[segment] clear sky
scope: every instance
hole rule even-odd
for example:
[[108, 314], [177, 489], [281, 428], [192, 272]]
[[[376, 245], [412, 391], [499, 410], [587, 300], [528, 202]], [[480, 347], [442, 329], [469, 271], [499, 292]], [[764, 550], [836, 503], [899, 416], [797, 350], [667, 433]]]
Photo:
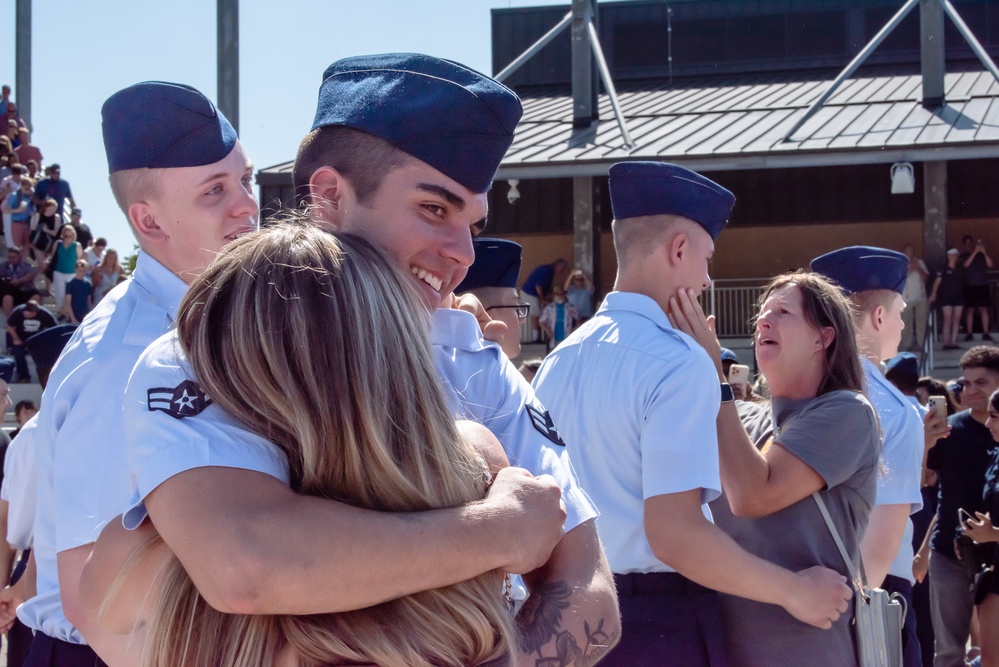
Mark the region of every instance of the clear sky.
[[[99, 111], [105, 99], [119, 89], [143, 80], [163, 80], [189, 84], [216, 100], [216, 0], [92, 0], [35, 0], [33, 4], [32, 105], [33, 142], [42, 149], [46, 164], [57, 161], [92, 231], [109, 239], [122, 255], [131, 254], [134, 240], [109, 190]], [[299, 141], [310, 130], [321, 74], [330, 63], [345, 56], [392, 51], [417, 51], [455, 60], [491, 74], [490, 9], [496, 7], [565, 4], [569, 1], [501, 0], [241, 0], [240, 11], [240, 137], [258, 169], [293, 159]], [[3, 13], [0, 17], [0, 79], [14, 88], [13, 97], [17, 100], [14, 72], [14, 0], [2, 0]]]

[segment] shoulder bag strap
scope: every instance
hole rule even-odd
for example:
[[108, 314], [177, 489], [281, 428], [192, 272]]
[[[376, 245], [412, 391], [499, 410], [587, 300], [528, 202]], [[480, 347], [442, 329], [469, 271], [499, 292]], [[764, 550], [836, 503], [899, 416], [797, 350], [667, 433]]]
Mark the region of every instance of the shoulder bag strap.
[[[826, 506], [822, 499], [817, 492], [812, 494], [812, 496], [816, 503], [839, 551], [845, 563], [851, 579], [857, 580], [857, 574], [847, 551], [833, 522]], [[858, 553], [859, 573], [859, 580], [862, 587], [867, 588], [868, 584], [862, 558]]]

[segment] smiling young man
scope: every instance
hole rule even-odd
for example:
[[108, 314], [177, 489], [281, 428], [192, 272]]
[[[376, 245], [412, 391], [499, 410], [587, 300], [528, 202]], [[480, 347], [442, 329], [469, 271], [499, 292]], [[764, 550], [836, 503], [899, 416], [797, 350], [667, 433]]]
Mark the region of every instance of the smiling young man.
[[303, 140], [295, 164], [295, 182], [319, 224], [365, 237], [388, 254], [408, 275], [434, 317], [435, 357], [457, 417], [479, 421], [497, 434], [513, 467], [499, 473], [484, 501], [461, 508], [405, 515], [367, 511], [293, 493], [287, 486], [286, 462], [271, 444], [235, 424], [205, 399], [191, 409], [163, 410], [154, 407], [154, 388], [195, 389], [169, 337], [154, 343], [140, 361], [130, 379], [125, 419], [130, 463], [137, 489], [125, 525], [136, 525], [148, 513], [162, 537], [182, 562], [207, 601], [218, 609], [246, 613], [303, 614], [352, 610], [417, 591], [455, 583], [493, 569], [526, 574], [534, 592], [520, 616], [530, 642], [522, 646], [522, 664], [554, 658], [574, 641], [580, 666], [594, 663], [617, 635], [616, 600], [593, 524], [595, 510], [577, 485], [556, 430], [532, 391], [497, 347], [483, 342], [476, 319], [468, 313], [437, 308], [461, 281], [474, 258], [470, 230], [487, 216], [487, 191], [521, 114], [519, 99], [501, 84], [458, 64], [419, 54], [385, 54], [340, 60], [325, 71], [313, 131]]
[[902, 313], [906, 306], [903, 296], [910, 260], [903, 253], [876, 247], [852, 246], [833, 251], [812, 260], [811, 269], [835, 281], [853, 304], [858, 347], [866, 380], [868, 398], [878, 414], [882, 433], [881, 463], [886, 473], [877, 477], [876, 504], [869, 515], [869, 523], [860, 546], [869, 584], [903, 596], [908, 606], [903, 635], [903, 666], [916, 667], [922, 662], [912, 598], [914, 549], [912, 543], [913, 525], [909, 517], [922, 508], [921, 480], [924, 440], [922, 419], [917, 409], [882, 373], [879, 364], [897, 355], [904, 325]]
[[33, 446], [36, 457], [37, 502], [34, 518], [34, 557], [37, 563], [37, 595], [18, 609], [19, 618], [36, 632], [26, 666], [93, 666], [98, 658], [83, 636], [112, 664], [137, 664], [137, 659], [121, 639], [92, 633], [78, 609], [78, 590], [81, 570], [103, 525], [119, 514], [130, 496], [122, 434], [123, 387], [136, 360], [148, 344], [169, 329], [189, 282], [204, 270], [216, 252], [236, 236], [255, 229], [258, 207], [252, 188], [252, 166], [228, 121], [203, 94], [186, 85], [145, 81], [111, 95], [102, 109], [104, 137], [112, 189], [142, 250], [131, 280], [113, 290], [76, 330], [53, 371], [38, 414], [18, 435], [18, 445]]
[[826, 628], [845, 606], [849, 591], [836, 573], [819, 567], [797, 574], [749, 554], [712, 522], [707, 503], [721, 494], [716, 420], [721, 400], [733, 401], [730, 385], [719, 386], [715, 363], [696, 341], [671, 325], [666, 316], [679, 293], [694, 300], [709, 285], [708, 264], [714, 250], [714, 240], [726, 225], [735, 200], [730, 192], [697, 173], [666, 163], [636, 162], [612, 165], [609, 182], [614, 220], [612, 233], [619, 262], [615, 286], [593, 318], [568, 337], [543, 363], [533, 383], [562, 430], [574, 467], [602, 513], [596, 523], [621, 597], [622, 641], [602, 664], [623, 667], [648, 667], [665, 664], [718, 667], [726, 664], [719, 600], [714, 590], [782, 606], [799, 620]]

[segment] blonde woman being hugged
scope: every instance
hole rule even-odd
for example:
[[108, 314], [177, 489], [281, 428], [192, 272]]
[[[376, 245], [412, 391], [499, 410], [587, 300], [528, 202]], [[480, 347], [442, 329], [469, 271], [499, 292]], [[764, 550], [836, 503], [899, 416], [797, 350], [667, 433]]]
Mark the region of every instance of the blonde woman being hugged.
[[[419, 300], [405, 278], [381, 253], [363, 239], [285, 223], [234, 241], [192, 286], [180, 307], [175, 337], [203, 391], [213, 402], [206, 410], [223, 410], [277, 447], [287, 458], [288, 482], [299, 492], [387, 512], [410, 512], [457, 506], [484, 497], [489, 481], [484, 465], [498, 443], [478, 425], [455, 424], [440, 388]], [[449, 587], [408, 595], [362, 611], [304, 616], [226, 615], [206, 605], [181, 564], [164, 545], [148, 521], [131, 534], [114, 520], [101, 536], [83, 578], [82, 595], [109, 631], [134, 632], [134, 641], [145, 641], [143, 666], [317, 667], [321, 665], [377, 665], [381, 667], [453, 667], [510, 665], [514, 639], [510, 614], [502, 595], [503, 575], [496, 571]]]
[[[847, 568], [812, 495], [817, 492], [827, 507], [854, 563], [875, 500], [880, 438], [877, 416], [863, 393], [864, 383], [850, 307], [838, 288], [818, 274], [803, 272], [779, 276], [763, 291], [755, 332], [756, 359], [772, 396], [770, 410], [752, 412], [744, 424], [731, 397], [722, 402], [717, 421], [722, 484], [731, 512], [716, 511], [715, 522], [751, 553], [794, 571], [817, 563], [847, 575]], [[721, 604], [728, 664], [749, 667], [800, 664], [805, 657], [824, 667], [857, 667], [852, 624], [853, 610], [846, 608], [826, 631], [801, 623], [779, 607], [724, 594]], [[713, 331], [713, 319], [706, 318], [695, 300], [685, 293], [671, 301], [671, 321], [704, 345], [715, 364], [722, 383], [726, 382], [720, 363], [720, 347]]]
[[120, 264], [117, 251], [111, 247], [104, 251], [99, 262], [92, 272], [91, 277], [93, 285], [93, 302], [95, 306], [120, 280], [124, 274], [124, 270]]

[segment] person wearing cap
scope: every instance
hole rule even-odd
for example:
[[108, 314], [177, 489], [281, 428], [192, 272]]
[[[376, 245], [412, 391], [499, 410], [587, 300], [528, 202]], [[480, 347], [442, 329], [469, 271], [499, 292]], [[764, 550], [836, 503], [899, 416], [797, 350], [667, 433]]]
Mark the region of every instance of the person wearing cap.
[[[470, 229], [486, 217], [487, 192], [522, 112], [519, 100], [508, 88], [459, 64], [419, 54], [383, 54], [343, 59], [325, 71], [314, 126], [299, 148], [294, 170], [295, 187], [319, 224], [363, 237], [394, 259], [433, 316], [432, 337], [436, 362], [456, 417], [477, 421], [496, 433], [513, 467], [500, 471], [483, 503], [421, 515], [419, 520], [360, 510], [295, 494], [278, 476], [259, 473], [279, 451], [240, 426], [203, 413], [204, 401], [183, 410], [159, 409], [158, 387], [180, 392], [193, 384], [166, 338], [150, 347], [136, 366], [126, 391], [125, 436], [135, 488], [124, 522], [133, 527], [148, 514], [205, 599], [218, 609], [247, 613], [306, 614], [362, 608], [396, 596], [455, 583], [496, 568], [519, 574], [543, 568], [527, 578], [533, 592], [521, 615], [525, 664], [557, 655], [574, 643], [590, 663], [617, 640], [617, 604], [593, 523], [596, 511], [576, 482], [554, 422], [501, 350], [484, 340], [476, 317], [459, 309], [439, 308], [462, 280], [474, 258]], [[217, 461], [237, 458], [226, 468]]]
[[878, 413], [882, 434], [881, 465], [890, 473], [878, 476], [876, 503], [870, 515], [868, 528], [861, 543], [861, 553], [870, 586], [880, 586], [892, 593], [899, 593], [906, 601], [906, 615], [903, 633], [903, 664], [908, 667], [922, 663], [912, 599], [913, 525], [909, 517], [922, 508], [921, 480], [924, 449], [923, 421], [919, 410], [882, 373], [879, 364], [897, 355], [904, 325], [901, 315], [906, 306], [902, 295], [907, 280], [909, 257], [896, 251], [868, 246], [853, 246], [833, 251], [811, 260], [811, 269], [837, 283], [853, 304], [858, 347], [867, 384], [867, 396]]
[[821, 627], [837, 616], [849, 593], [838, 573], [816, 568], [797, 574], [749, 554], [711, 522], [707, 503], [721, 494], [716, 421], [720, 400], [733, 401], [730, 385], [719, 386], [715, 363], [697, 342], [671, 325], [667, 315], [677, 294], [696, 296], [709, 285], [708, 263], [734, 204], [734, 195], [711, 180], [679, 166], [651, 161], [613, 164], [609, 180], [614, 221], [612, 229], [618, 260], [617, 281], [592, 319], [577, 330], [545, 359], [533, 383], [561, 429], [573, 465], [601, 513], [596, 523], [618, 588], [622, 614], [622, 641], [601, 664], [625, 667], [668, 664], [689, 666], [726, 664], [719, 600], [713, 589], [781, 605], [798, 618]]
[[121, 512], [130, 495], [123, 443], [121, 413], [124, 387], [133, 366], [143, 349], [170, 327], [186, 288], [228, 240], [255, 229], [258, 210], [252, 187], [253, 168], [232, 127], [211, 101], [192, 87], [165, 82], [143, 82], [113, 94], [102, 107], [103, 130], [112, 190], [141, 248], [133, 279], [113, 290], [82, 323], [66, 345], [43, 396], [40, 413], [24, 427], [16, 440], [35, 450], [37, 502], [33, 524], [34, 556], [37, 566], [37, 595], [19, 607], [18, 617], [36, 633], [25, 665], [99, 665], [95, 649], [111, 664], [139, 664], [138, 653], [121, 638], [98, 632], [81, 613], [78, 596], [81, 570], [103, 525]]
[[520, 272], [522, 248], [519, 244], [502, 239], [479, 237], [473, 240], [475, 259], [465, 278], [454, 291], [459, 296], [468, 293], [474, 295], [489, 319], [481, 323], [486, 328], [497, 328], [496, 341], [503, 352], [510, 360], [519, 356], [521, 351], [520, 327], [527, 316], [527, 305], [518, 302], [517, 280]]
[[957, 340], [961, 317], [964, 304], [963, 297], [962, 269], [958, 265], [960, 254], [956, 248], [952, 248], [947, 251], [947, 264], [936, 273], [928, 301], [930, 306], [939, 305], [943, 315], [943, 328], [942, 332], [943, 350], [950, 350], [959, 349]]
[[920, 378], [918, 356], [912, 352], [901, 352], [885, 362], [885, 378], [893, 384], [917, 409], [921, 417], [926, 415], [928, 408], [920, 402], [917, 392]]
[[35, 189], [34, 202], [37, 208], [41, 208], [46, 199], [54, 199], [57, 204], [57, 214], [62, 221], [64, 203], [68, 200], [71, 206], [76, 206], [69, 182], [61, 179], [61, 168], [59, 164], [55, 163], [46, 168], [46, 177], [38, 181]]

